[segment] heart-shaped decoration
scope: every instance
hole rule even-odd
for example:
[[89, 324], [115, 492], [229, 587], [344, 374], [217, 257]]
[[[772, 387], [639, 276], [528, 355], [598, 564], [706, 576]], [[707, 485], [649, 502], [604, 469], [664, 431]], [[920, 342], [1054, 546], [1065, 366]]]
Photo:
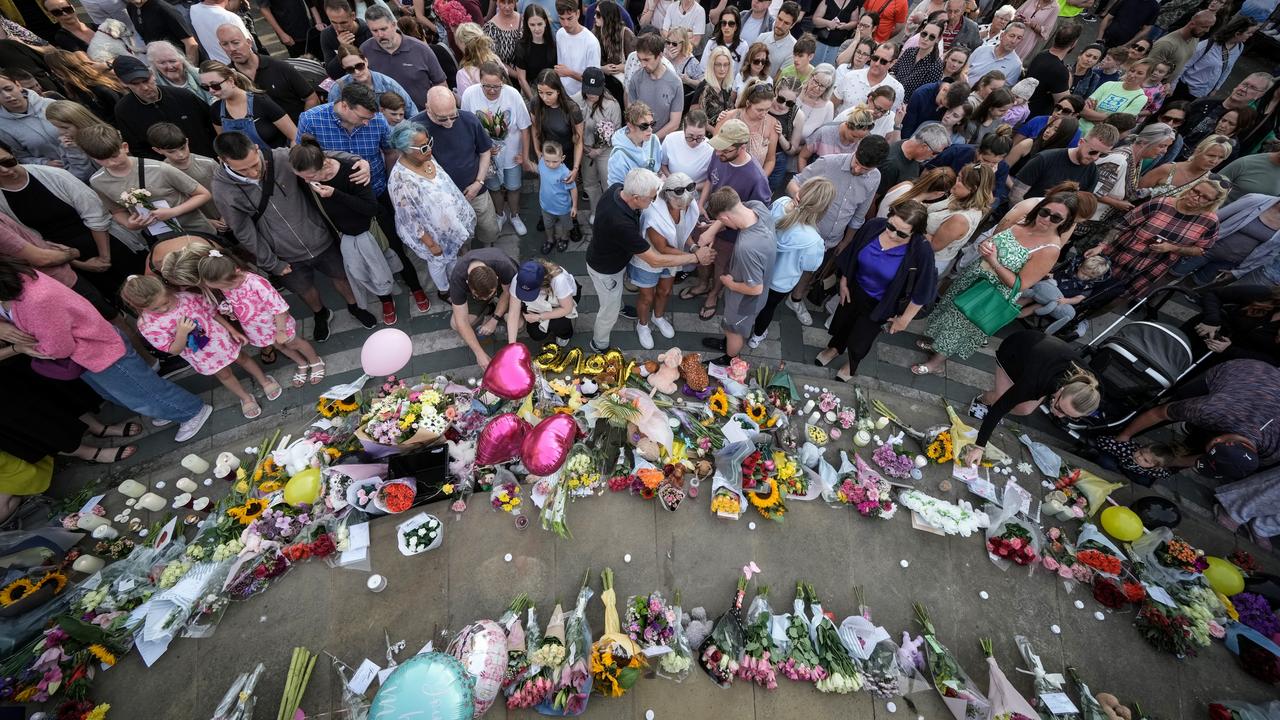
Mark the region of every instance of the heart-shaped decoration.
[[557, 413], [543, 420], [524, 437], [521, 450], [523, 463], [530, 473], [540, 476], [547, 476], [557, 471], [564, 463], [579, 433], [578, 425], [572, 416], [564, 413]]
[[492, 358], [483, 375], [481, 387], [504, 399], [511, 400], [520, 400], [532, 391], [535, 381], [535, 377], [528, 348], [522, 343], [511, 343], [499, 350]]
[[519, 456], [522, 442], [533, 426], [514, 413], [505, 413], [492, 418], [482, 429], [477, 441], [475, 461], [477, 465], [491, 465], [505, 462]]

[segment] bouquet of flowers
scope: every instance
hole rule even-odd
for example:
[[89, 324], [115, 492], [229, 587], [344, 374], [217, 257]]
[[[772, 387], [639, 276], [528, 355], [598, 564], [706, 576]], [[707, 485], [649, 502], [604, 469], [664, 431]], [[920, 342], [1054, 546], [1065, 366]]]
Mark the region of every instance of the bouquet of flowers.
[[447, 429], [452, 418], [448, 416], [451, 409], [447, 395], [433, 382], [410, 387], [404, 380], [389, 377], [381, 388], [381, 394], [372, 399], [367, 410], [361, 418], [357, 436], [363, 442], [397, 449], [435, 442]]
[[617, 128], [615, 126], [612, 121], [601, 119], [596, 122], [593, 142], [591, 147], [598, 148], [609, 147], [611, 144], [611, 139]]
[[855, 455], [856, 473], [852, 476], [846, 475], [836, 487], [836, 497], [841, 503], [851, 506], [863, 517], [891, 518], [896, 514], [897, 506], [893, 501], [892, 488], [889, 482], [872, 469], [861, 457]]
[[660, 592], [655, 591], [645, 596], [633, 596], [628, 600], [624, 623], [628, 636], [643, 649], [660, 648], [668, 651], [676, 633], [676, 612], [665, 600]]
[[793, 611], [788, 617], [786, 632], [788, 646], [781, 662], [775, 667], [791, 680], [804, 681], [815, 681], [820, 679], [819, 675], [825, 676], [825, 670], [821, 668], [818, 654], [814, 647], [810, 637], [810, 626], [804, 613], [805, 587], [802, 582], [797, 582], [796, 595], [793, 601]]
[[938, 433], [931, 442], [927, 445], [925, 454], [928, 459], [937, 464], [945, 464], [953, 461], [955, 457], [954, 452], [954, 446], [949, 428]]
[[592, 686], [592, 676], [589, 665], [592, 652], [592, 645], [589, 625], [585, 616], [585, 606], [594, 593], [587, 584], [589, 577], [589, 570], [583, 580], [574, 609], [563, 622], [564, 652], [563, 660], [554, 670], [553, 686], [550, 697], [544, 700], [537, 708], [538, 713], [555, 716], [575, 716], [585, 711]]
[[413, 554], [420, 551], [430, 549], [439, 537], [442, 527], [440, 522], [436, 518], [428, 516], [427, 520], [421, 524], [415, 525], [403, 533], [403, 543]]
[[779, 450], [774, 450], [773, 459], [775, 470], [775, 476], [778, 486], [785, 496], [802, 498], [809, 492], [809, 478], [800, 467], [796, 459]]
[[599, 470], [597, 459], [591, 449], [581, 443], [574, 446], [561, 472], [560, 482], [565, 485], [568, 493], [571, 497], [586, 497], [592, 495], [603, 486], [603, 477]]
[[814, 631], [815, 646], [819, 659], [818, 670], [823, 677], [816, 678], [816, 686], [819, 692], [845, 694], [858, 691], [863, 685], [862, 677], [845, 648], [834, 623], [823, 612], [821, 603], [812, 585], [806, 584], [806, 593], [810, 602], [810, 609]]
[[1200, 573], [1207, 569], [1208, 564], [1203, 551], [1194, 547], [1184, 540], [1177, 537], [1173, 537], [1165, 541], [1162, 541], [1156, 549], [1155, 556], [1162, 566], [1188, 573]]
[[1208, 566], [1204, 553], [1177, 536], [1168, 527], [1158, 527], [1145, 533], [1127, 547], [1135, 567], [1141, 567], [1144, 574], [1152, 581], [1164, 587], [1170, 587], [1179, 583], [1196, 581]]
[[660, 656], [658, 663], [658, 675], [681, 683], [688, 675], [692, 666], [692, 658], [693, 654], [684, 631], [684, 614], [680, 603], [681, 597], [677, 591], [672, 609], [674, 617], [671, 622], [673, 636], [669, 643], [671, 651]]
[[699, 654], [701, 667], [719, 687], [726, 688], [731, 686], [739, 668], [738, 659], [742, 653], [744, 634], [741, 619], [741, 607], [743, 603], [747, 581], [745, 575], [738, 579], [734, 598], [730, 608], [717, 620], [711, 632], [703, 642]]
[[1280, 685], [1280, 645], [1252, 628], [1238, 623], [1231, 623], [1225, 639], [1227, 648], [1236, 655], [1241, 668], [1250, 675], [1270, 685]]
[[888, 441], [876, 448], [872, 456], [873, 462], [891, 477], [902, 479], [910, 478], [912, 472], [915, 468], [913, 457], [904, 450], [901, 444], [903, 436], [900, 432], [895, 436], [890, 437]]
[[917, 622], [921, 625], [926, 653], [926, 668], [943, 701], [956, 720], [985, 720], [989, 717], [990, 703], [986, 696], [981, 692], [961, 667], [952, 652], [939, 641], [926, 608], [917, 603], [914, 607]]
[[762, 430], [773, 427], [778, 423], [780, 414], [769, 400], [764, 390], [759, 388], [754, 388], [747, 393], [742, 402], [743, 413]]
[[871, 694], [879, 698], [892, 698], [903, 694], [903, 672], [898, 659], [898, 647], [886, 630], [872, 622], [869, 609], [864, 603], [862, 587], [858, 587], [853, 590], [858, 606], [858, 614], [845, 618], [838, 629], [839, 636], [850, 656], [856, 659], [866, 688]]
[[540, 515], [542, 528], [553, 532], [559, 537], [565, 539], [571, 539], [572, 535], [568, 528], [566, 521], [566, 511], [568, 500], [568, 489], [562, 475], [559, 479], [547, 478], [540, 479], [535, 487], [535, 494], [542, 485], [548, 486], [546, 493], [546, 499], [542, 507]]
[[761, 586], [748, 609], [744, 637], [744, 654], [738, 673], [739, 677], [750, 682], [754, 682], [769, 690], [776, 689], [777, 685], [773, 657], [775, 650], [771, 633], [771, 623], [772, 615], [767, 596], [768, 586]]
[[1128, 604], [1142, 602], [1146, 597], [1146, 590], [1140, 582], [1134, 581], [1122, 581], [1100, 574], [1095, 574], [1091, 582], [1093, 598], [1108, 609], [1119, 610], [1125, 608]]
[[781, 491], [776, 480], [772, 477], [768, 477], [753, 488], [746, 491], [747, 500], [760, 514], [765, 519], [781, 522], [784, 518], [787, 508]]
[[1042, 696], [1048, 694], [1065, 692], [1065, 678], [1059, 674], [1051, 674], [1047, 673], [1040, 658], [1032, 647], [1028, 638], [1017, 634], [1014, 639], [1025, 664], [1030, 670], [1019, 670], [1030, 673], [1033, 677], [1033, 685], [1036, 695], [1030, 704], [1039, 711], [1039, 716], [1045, 720], [1065, 720], [1069, 718], [1076, 717], [1076, 713], [1066, 714], [1055, 714], [1049, 710]]
[[1123, 569], [1123, 553], [1091, 523], [1084, 523], [1081, 528], [1076, 545], [1076, 558], [1078, 562], [1097, 572], [1113, 577], [1119, 577]]
[[273, 581], [287, 572], [292, 566], [281, 552], [268, 552], [255, 559], [239, 566], [239, 572], [228, 583], [226, 587], [229, 597], [233, 600], [245, 600], [266, 590]]
[[477, 110], [476, 115], [490, 139], [496, 142], [502, 141], [506, 138], [509, 126], [510, 116], [510, 111], [505, 109], [497, 111]]
[[490, 495], [491, 507], [496, 510], [517, 515], [521, 513], [520, 507], [522, 503], [520, 486], [517, 482], [511, 481], [494, 484]]
[[170, 232], [180, 230], [177, 226], [169, 221], [152, 220], [150, 216], [155, 210], [159, 209], [152, 199], [152, 193], [144, 188], [132, 188], [122, 192], [118, 198], [119, 203], [122, 207], [133, 209], [149, 226], [155, 222], [161, 222]]
[[1230, 600], [1238, 614], [1239, 622], [1255, 630], [1264, 636], [1270, 638], [1280, 637], [1280, 619], [1272, 609], [1266, 598], [1256, 593], [1248, 592], [1243, 592], [1231, 596]]
[[515, 689], [508, 700], [508, 705], [520, 708], [534, 707], [548, 700], [555, 689], [558, 678], [558, 672], [567, 657], [567, 648], [565, 642], [565, 623], [566, 615], [563, 611], [561, 605], [557, 603], [548, 621], [546, 631], [535, 643], [531, 635], [526, 642], [535, 649], [529, 653], [530, 668], [526, 673], [524, 679], [515, 685]]
[[989, 720], [1038, 720], [1039, 714], [1013, 686], [993, 656], [992, 641], [988, 638], [980, 638], [980, 644], [989, 669], [989, 686], [987, 695], [990, 705], [988, 713]]
[[[541, 634], [537, 620], [535, 608], [531, 603], [526, 612], [527, 616], [518, 639], [514, 631], [518, 625], [508, 634], [509, 654], [508, 681], [505, 686], [504, 691], [507, 697], [507, 707], [513, 709], [530, 708], [542, 701], [551, 690], [550, 681], [542, 671], [543, 667], [534, 661], [534, 653], [541, 644]], [[512, 676], [512, 669], [517, 671]]]
[[471, 21], [471, 17], [463, 5], [455, 0], [436, 0], [433, 4], [432, 8], [436, 17], [440, 19], [450, 29], [457, 28], [460, 24]]
[[1065, 581], [1090, 582], [1093, 576], [1092, 570], [1087, 566], [1077, 562], [1075, 554], [1075, 547], [1069, 542], [1061, 529], [1057, 527], [1050, 527], [1045, 532], [1045, 541], [1041, 548], [1041, 562], [1045, 569], [1056, 574]]
[[1066, 508], [1080, 508], [1080, 514], [1072, 513], [1078, 518], [1087, 515], [1091, 517], [1101, 509], [1108, 496], [1115, 490], [1124, 487], [1124, 483], [1111, 483], [1086, 470], [1070, 467], [1063, 463], [1061, 473], [1054, 485], [1054, 491], [1065, 497], [1061, 504]]
[[590, 666], [595, 692], [608, 697], [620, 697], [638, 681], [645, 666], [644, 656], [638, 643], [627, 633], [623, 633], [616, 606], [616, 597], [613, 585], [614, 576], [611, 568], [605, 568], [601, 575], [603, 586], [601, 600], [604, 607], [604, 632], [591, 649]]
[[1221, 639], [1225, 636], [1225, 628], [1218, 622], [1218, 618], [1224, 618], [1228, 615], [1226, 609], [1214, 591], [1204, 583], [1175, 585], [1170, 592], [1178, 605], [1178, 609], [1189, 621], [1189, 630], [1193, 643], [1199, 647], [1208, 647], [1212, 638]]
[[1005, 505], [991, 525], [986, 534], [986, 540], [989, 556], [999, 567], [1006, 568], [1008, 561], [1021, 566], [1035, 566], [1039, 561], [1039, 551], [1040, 542], [1037, 530], [1033, 525], [1018, 519], [1016, 515], [1017, 509], [1010, 497], [1011, 493], [1007, 488], [1005, 496]]
[[985, 512], [975, 511], [968, 502], [962, 500], [956, 505], [913, 489], [900, 491], [898, 497], [899, 503], [916, 514], [922, 522], [941, 530], [946, 534], [967, 537], [982, 528], [988, 527], [990, 520]]
[[1179, 609], [1170, 608], [1153, 600], [1147, 600], [1142, 605], [1134, 622], [1143, 638], [1155, 648], [1180, 657], [1196, 654], [1197, 646], [1192, 634], [1192, 620]]

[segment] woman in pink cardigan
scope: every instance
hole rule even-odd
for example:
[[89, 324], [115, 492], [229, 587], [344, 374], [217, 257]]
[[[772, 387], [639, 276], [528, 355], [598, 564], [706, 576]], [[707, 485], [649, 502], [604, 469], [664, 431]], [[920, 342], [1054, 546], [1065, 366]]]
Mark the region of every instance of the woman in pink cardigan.
[[156, 374], [112, 325], [85, 299], [57, 280], [36, 270], [23, 261], [0, 257], [0, 320], [9, 321], [33, 341], [12, 343], [6, 352], [19, 352], [48, 362], [53, 372], [76, 373], [102, 397], [152, 419], [181, 423], [175, 440], [181, 442], [195, 437], [213, 410], [191, 393]]

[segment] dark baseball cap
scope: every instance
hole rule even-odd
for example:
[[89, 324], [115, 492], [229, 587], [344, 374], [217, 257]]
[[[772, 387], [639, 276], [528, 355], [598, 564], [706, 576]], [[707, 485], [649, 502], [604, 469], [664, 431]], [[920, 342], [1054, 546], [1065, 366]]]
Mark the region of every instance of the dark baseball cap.
[[1250, 443], [1240, 440], [1225, 440], [1214, 444], [1196, 461], [1195, 468], [1198, 473], [1211, 479], [1220, 480], [1238, 480], [1246, 477], [1257, 471], [1259, 464], [1259, 458], [1255, 448]]
[[541, 292], [542, 284], [546, 274], [546, 269], [541, 263], [535, 260], [524, 261], [520, 267], [516, 280], [516, 288], [515, 295], [521, 302], [530, 302], [536, 299]]
[[141, 81], [147, 79], [151, 76], [151, 69], [144, 63], [131, 55], [118, 55], [112, 60], [111, 67], [113, 72], [121, 82], [126, 83]]
[[604, 91], [605, 73], [600, 67], [589, 67], [582, 72], [581, 91], [584, 96], [600, 96]]

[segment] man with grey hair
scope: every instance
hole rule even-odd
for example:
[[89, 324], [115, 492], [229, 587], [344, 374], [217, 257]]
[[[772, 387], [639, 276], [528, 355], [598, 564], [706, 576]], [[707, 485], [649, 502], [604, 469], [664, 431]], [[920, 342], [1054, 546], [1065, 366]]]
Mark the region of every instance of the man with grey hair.
[[910, 180], [919, 176], [923, 164], [931, 160], [949, 146], [951, 140], [949, 131], [938, 122], [928, 122], [919, 126], [910, 138], [890, 144], [888, 158], [879, 166], [880, 178], [877, 193], [877, 200], [896, 184], [905, 180]]
[[636, 168], [629, 172], [622, 183], [611, 185], [597, 202], [592, 237], [586, 253], [588, 271], [599, 300], [599, 306], [594, 324], [591, 350], [604, 353], [610, 346], [610, 335], [621, 311], [624, 274], [633, 257], [655, 268], [676, 267], [694, 263], [706, 265], [714, 261], [715, 253], [709, 246], [699, 246], [695, 252], [658, 253], [641, 233], [640, 213], [654, 202], [663, 182], [657, 174], [645, 168]]
[[1194, 101], [1188, 108], [1185, 121], [1179, 129], [1180, 134], [1185, 138], [1202, 136], [1212, 131], [1221, 117], [1227, 112], [1248, 107], [1263, 97], [1271, 88], [1275, 80], [1269, 73], [1258, 71], [1250, 74], [1238, 82], [1224, 99], [1217, 96], [1204, 98]]
[[969, 59], [968, 83], [973, 86], [987, 73], [993, 70], [1000, 70], [1005, 76], [1007, 83], [1011, 86], [1017, 82], [1022, 73], [1022, 61], [1016, 50], [1028, 31], [1024, 22], [1016, 21], [1008, 24], [1002, 33], [998, 42], [994, 44], [985, 44], [974, 50]]
[[401, 85], [417, 105], [425, 107], [428, 88], [446, 83], [446, 77], [435, 54], [427, 44], [414, 38], [404, 36], [397, 28], [395, 16], [385, 6], [373, 5], [365, 13], [365, 23], [372, 37], [361, 44], [360, 49], [368, 60], [370, 70], [389, 76]]

